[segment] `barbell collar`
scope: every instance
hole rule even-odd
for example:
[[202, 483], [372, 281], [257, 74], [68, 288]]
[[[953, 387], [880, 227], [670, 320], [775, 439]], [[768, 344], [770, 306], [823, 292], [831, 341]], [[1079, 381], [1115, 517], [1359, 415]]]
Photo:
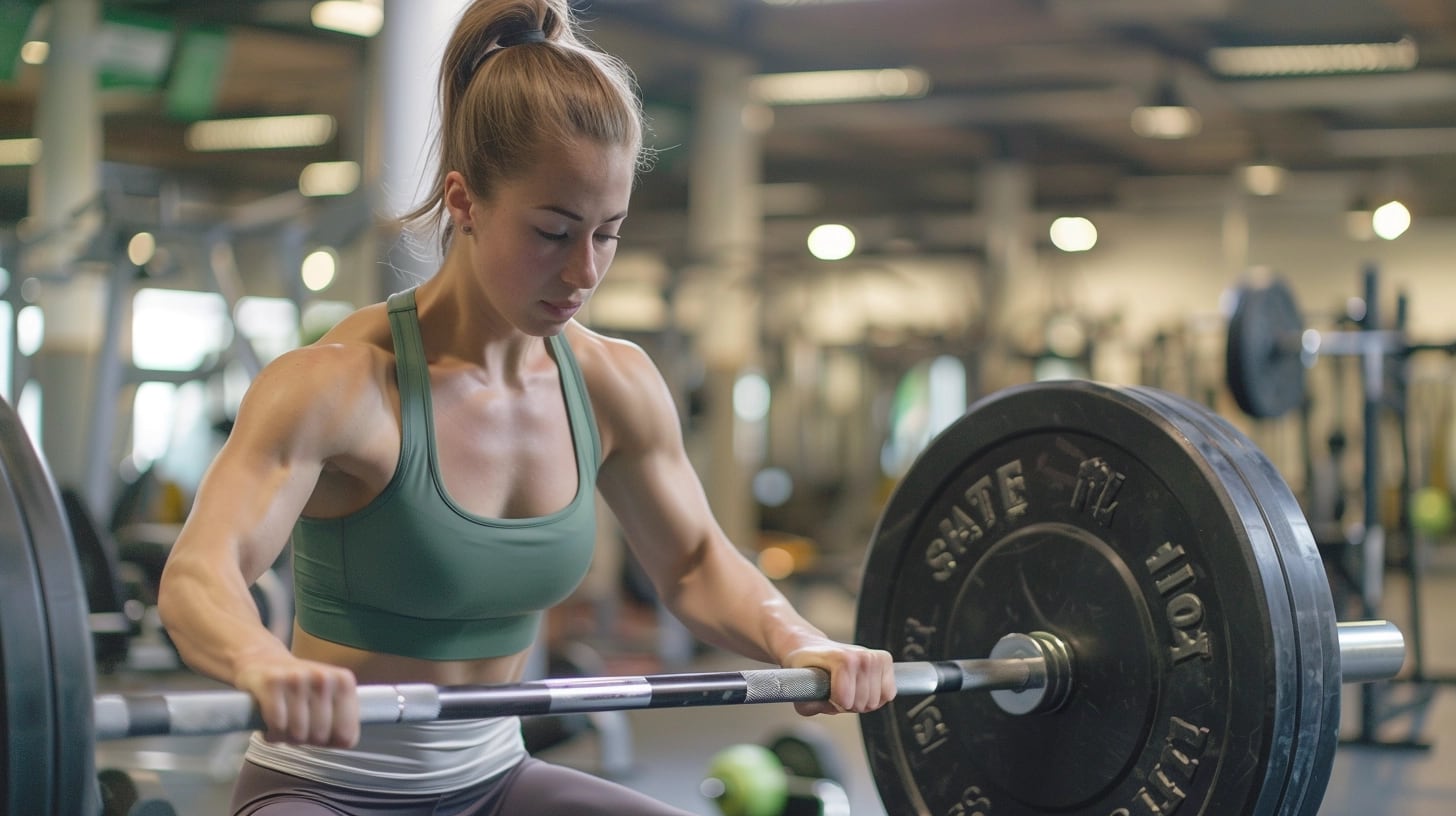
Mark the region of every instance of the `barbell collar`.
[[1337, 623], [1342, 682], [1347, 683], [1363, 683], [1394, 678], [1402, 668], [1406, 655], [1405, 641], [1401, 631], [1395, 624], [1382, 620], [1367, 620]]
[[1064, 641], [1050, 633], [1038, 631], [1027, 634], [1014, 633], [1001, 638], [989, 654], [993, 660], [1025, 659], [1039, 667], [1035, 680], [1018, 689], [1004, 688], [991, 691], [991, 699], [1004, 712], [1015, 715], [1055, 712], [1064, 703], [1070, 694], [1074, 681], [1073, 661], [1070, 649]]

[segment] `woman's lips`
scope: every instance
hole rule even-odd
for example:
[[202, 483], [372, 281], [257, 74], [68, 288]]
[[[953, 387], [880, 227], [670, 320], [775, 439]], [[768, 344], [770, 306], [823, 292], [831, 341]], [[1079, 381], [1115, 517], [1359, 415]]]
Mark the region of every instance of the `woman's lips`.
[[569, 319], [581, 308], [582, 304], [581, 302], [567, 300], [565, 301], [543, 301], [548, 311], [560, 319]]

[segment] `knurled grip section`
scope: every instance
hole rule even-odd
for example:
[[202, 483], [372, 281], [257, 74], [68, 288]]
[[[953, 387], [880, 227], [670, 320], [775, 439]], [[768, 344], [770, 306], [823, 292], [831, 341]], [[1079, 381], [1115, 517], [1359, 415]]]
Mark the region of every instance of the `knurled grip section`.
[[753, 670], [741, 672], [747, 687], [745, 703], [798, 702], [828, 699], [830, 684], [828, 673], [820, 669], [806, 668], [802, 669], [781, 669]]

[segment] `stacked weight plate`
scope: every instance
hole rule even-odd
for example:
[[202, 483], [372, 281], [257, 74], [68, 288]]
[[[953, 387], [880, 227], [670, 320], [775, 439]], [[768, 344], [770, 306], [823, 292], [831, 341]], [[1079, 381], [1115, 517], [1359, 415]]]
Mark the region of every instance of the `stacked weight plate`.
[[1340, 682], [1335, 618], [1317, 552], [1291, 493], [1257, 449], [1204, 409], [1158, 392], [1069, 382], [1009, 389], [979, 403], [929, 445], [890, 498], [866, 560], [856, 631], [858, 642], [888, 649], [900, 660], [984, 652], [1003, 632], [1047, 630], [1068, 641], [1075, 666], [1072, 697], [1055, 713], [1023, 716], [1007, 715], [982, 695], [906, 698], [861, 719], [870, 765], [889, 813], [1108, 814], [1314, 814], [1327, 782], [1337, 735]]
[[0, 719], [0, 802], [9, 816], [48, 814], [94, 814], [99, 807], [94, 769], [92, 722], [94, 687], [92, 641], [87, 622], [87, 603], [56, 487], [11, 407], [0, 400], [0, 559]]
[[1140, 397], [1167, 407], [1170, 418], [1176, 416], [1192, 439], [1204, 434], [1199, 443], [1214, 446], [1229, 465], [1233, 466], [1249, 492], [1256, 499], [1286, 578], [1301, 650], [1300, 665], [1306, 679], [1296, 686], [1301, 693], [1300, 722], [1282, 808], [1273, 813], [1315, 815], [1329, 781], [1333, 758], [1338, 745], [1341, 683], [1335, 611], [1330, 595], [1329, 584], [1318, 549], [1298, 501], [1271, 461], [1245, 436], [1223, 418], [1184, 398], [1152, 389], [1131, 389]]

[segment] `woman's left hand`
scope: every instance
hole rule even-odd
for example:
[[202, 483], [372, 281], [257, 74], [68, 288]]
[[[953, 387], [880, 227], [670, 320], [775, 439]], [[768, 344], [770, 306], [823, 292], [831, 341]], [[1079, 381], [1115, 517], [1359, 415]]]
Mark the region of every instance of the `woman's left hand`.
[[896, 694], [891, 654], [885, 651], [825, 640], [817, 643], [800, 647], [787, 654], [782, 664], [786, 668], [814, 667], [828, 671], [830, 675], [830, 694], [828, 700], [795, 703], [795, 708], [801, 715], [828, 714], [849, 712], [862, 713], [875, 710], [892, 700]]

